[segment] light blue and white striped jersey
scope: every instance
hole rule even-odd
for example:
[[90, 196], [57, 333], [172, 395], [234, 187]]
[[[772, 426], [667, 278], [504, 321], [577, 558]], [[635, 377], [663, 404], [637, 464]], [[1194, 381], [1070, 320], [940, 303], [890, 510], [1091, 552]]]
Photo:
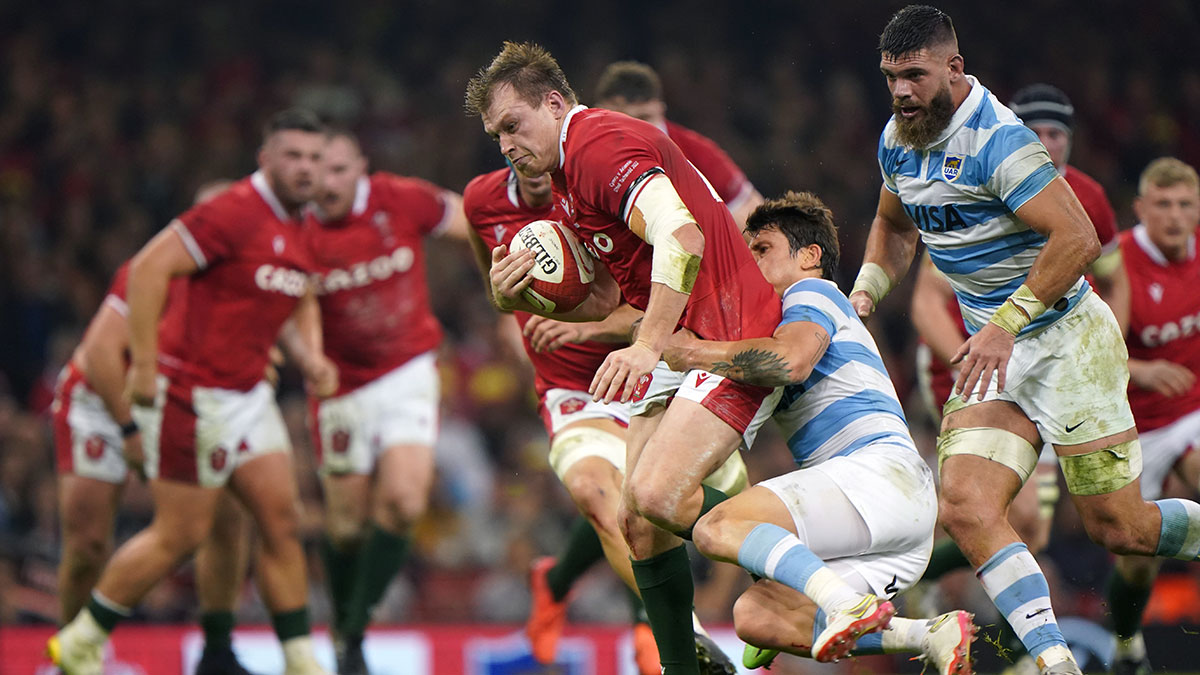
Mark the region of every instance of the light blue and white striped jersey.
[[849, 454], [875, 443], [893, 444], [916, 451], [902, 408], [875, 342], [846, 297], [832, 281], [810, 277], [797, 282], [784, 293], [781, 326], [794, 322], [812, 322], [822, 327], [830, 337], [830, 344], [804, 383], [787, 385], [774, 414], [797, 464], [802, 468], [818, 464], [830, 458]]
[[[919, 231], [934, 264], [947, 277], [958, 298], [967, 330], [973, 335], [1023, 282], [1047, 239], [1020, 220], [1014, 212], [1059, 176], [1048, 154], [1034, 132], [972, 76], [966, 76], [973, 88], [938, 139], [924, 150], [901, 146], [896, 139], [894, 115], [879, 138], [878, 159], [886, 188], [897, 194]], [[1089, 288], [1081, 277], [1061, 300], [1023, 330], [1018, 338], [1026, 337], [1049, 326], [1075, 306]]]

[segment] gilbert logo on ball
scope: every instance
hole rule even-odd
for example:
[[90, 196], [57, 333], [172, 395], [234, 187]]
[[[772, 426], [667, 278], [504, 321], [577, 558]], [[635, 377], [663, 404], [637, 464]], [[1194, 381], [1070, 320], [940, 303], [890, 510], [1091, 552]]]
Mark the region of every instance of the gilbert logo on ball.
[[590, 287], [595, 277], [595, 261], [584, 248], [575, 235], [557, 222], [549, 220], [540, 220], [529, 223], [516, 233], [510, 246], [512, 253], [528, 248], [534, 255], [535, 263], [530, 273], [534, 280], [523, 293], [525, 299], [540, 310], [549, 313], [570, 311], [584, 301], [590, 293]]

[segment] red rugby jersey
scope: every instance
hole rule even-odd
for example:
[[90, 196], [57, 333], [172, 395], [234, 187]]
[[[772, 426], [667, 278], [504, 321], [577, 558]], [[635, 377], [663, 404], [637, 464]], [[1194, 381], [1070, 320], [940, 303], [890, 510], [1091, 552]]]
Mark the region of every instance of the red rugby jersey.
[[707, 178], [723, 201], [732, 209], [742, 200], [748, 197], [753, 187], [742, 170], [733, 161], [715, 142], [699, 133], [667, 120], [665, 130], [669, 138], [676, 143], [687, 159]]
[[325, 353], [339, 368], [339, 395], [363, 386], [421, 354], [437, 348], [443, 332], [430, 307], [422, 243], [422, 238], [447, 225], [452, 216], [442, 195], [445, 190], [425, 181], [381, 172], [359, 179], [355, 199], [350, 212], [339, 221], [325, 222], [316, 213], [309, 215], [305, 227], [305, 240], [315, 263], [314, 287], [320, 302]]
[[565, 215], [565, 222], [572, 226], [590, 251], [606, 264], [619, 285], [627, 303], [644, 310], [649, 297], [652, 247], [626, 226], [630, 189], [654, 172], [667, 175], [704, 234], [705, 248], [699, 274], [680, 323], [707, 340], [737, 340], [771, 335], [781, 319], [780, 300], [760, 272], [730, 214], [712, 186], [668, 136], [652, 125], [616, 112], [578, 106], [566, 114], [560, 138], [560, 165], [553, 173], [555, 191]]

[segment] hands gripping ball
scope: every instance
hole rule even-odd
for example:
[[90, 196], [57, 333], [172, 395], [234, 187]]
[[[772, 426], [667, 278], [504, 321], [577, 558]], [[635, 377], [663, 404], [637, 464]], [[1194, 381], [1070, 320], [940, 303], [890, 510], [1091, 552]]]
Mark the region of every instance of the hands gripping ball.
[[529, 223], [516, 233], [509, 247], [511, 253], [530, 248], [535, 257], [535, 263], [530, 273], [534, 280], [523, 293], [524, 298], [531, 304], [546, 312], [565, 312], [574, 309], [588, 297], [595, 274], [594, 260], [571, 231], [557, 222], [549, 220], [540, 220]]

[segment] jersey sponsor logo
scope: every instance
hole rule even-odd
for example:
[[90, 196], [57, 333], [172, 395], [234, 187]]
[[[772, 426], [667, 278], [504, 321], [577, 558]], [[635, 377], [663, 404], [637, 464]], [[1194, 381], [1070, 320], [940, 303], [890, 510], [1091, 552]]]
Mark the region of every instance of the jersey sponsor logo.
[[953, 230], [964, 229], [968, 226], [966, 221], [952, 204], [944, 205], [912, 205], [905, 203], [904, 209], [919, 229], [928, 232], [944, 232]]
[[299, 270], [289, 269], [268, 264], [264, 264], [257, 269], [254, 276], [256, 285], [264, 291], [275, 292], [294, 297], [300, 297], [304, 295], [308, 287], [308, 276]]
[[406, 272], [412, 268], [416, 256], [410, 247], [403, 246], [394, 250], [390, 255], [380, 256], [372, 260], [360, 262], [344, 269], [333, 269], [323, 274], [315, 274], [312, 278], [317, 294], [324, 295], [365, 286], [374, 282], [387, 280], [395, 274]]
[[104, 455], [105, 444], [104, 440], [98, 436], [91, 436], [85, 441], [84, 446], [85, 453], [88, 458], [94, 460], [100, 459]]
[[1173, 321], [1158, 325], [1152, 325], [1142, 329], [1139, 336], [1143, 344], [1149, 347], [1158, 347], [1178, 339], [1192, 336], [1200, 326], [1200, 312], [1182, 317], [1178, 322]]
[[1067, 433], [1071, 433], [1082, 425], [1086, 420], [1077, 423], [1074, 425], [1065, 425], [1065, 429]]
[[948, 182], [953, 182], [957, 180], [961, 174], [964, 160], [964, 155], [946, 154], [943, 160], [942, 169], [942, 176]]
[[893, 598], [899, 592], [898, 581], [898, 575], [894, 574], [892, 580], [884, 587], [884, 591], [889, 599]]
[[221, 471], [225, 468], [228, 458], [228, 453], [224, 448], [219, 447], [210, 455], [210, 465], [214, 471]]
[[593, 237], [593, 243], [596, 249], [602, 252], [607, 253], [613, 251], [614, 243], [611, 237], [603, 233], [595, 233]]
[[1161, 303], [1164, 291], [1162, 285], [1157, 283], [1151, 283], [1148, 288], [1149, 294], [1155, 303]]
[[575, 212], [573, 196], [569, 192], [565, 196], [560, 198], [560, 205], [562, 209], [572, 220], [575, 216]]
[[502, 224], [494, 225], [494, 234], [495, 240], [499, 243], [503, 243], [505, 234], [507, 233], [507, 226]]
[[653, 373], [647, 373], [640, 377], [634, 388], [632, 399], [634, 401], [641, 401], [646, 394], [653, 380]]
[[568, 415], [580, 412], [586, 407], [586, 400], [576, 397], [572, 397], [566, 399], [560, 403], [560, 415]]

